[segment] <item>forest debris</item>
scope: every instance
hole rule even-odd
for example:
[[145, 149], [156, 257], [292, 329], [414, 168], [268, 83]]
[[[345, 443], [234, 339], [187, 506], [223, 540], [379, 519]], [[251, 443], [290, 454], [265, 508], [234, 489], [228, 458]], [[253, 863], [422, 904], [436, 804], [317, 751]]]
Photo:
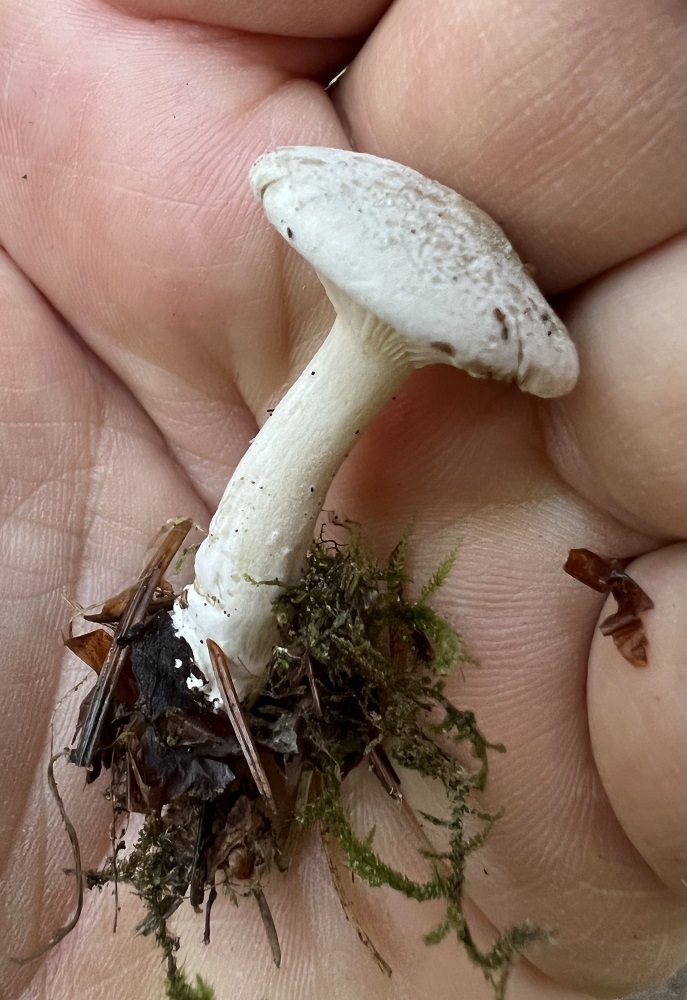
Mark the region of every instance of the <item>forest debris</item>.
[[653, 601], [625, 571], [631, 559], [605, 558], [586, 548], [571, 549], [564, 567], [567, 573], [587, 586], [603, 594], [611, 594], [617, 602], [618, 610], [599, 623], [599, 629], [604, 636], [611, 636], [621, 655], [634, 667], [643, 667], [648, 665], [648, 641], [642, 615], [654, 607]]

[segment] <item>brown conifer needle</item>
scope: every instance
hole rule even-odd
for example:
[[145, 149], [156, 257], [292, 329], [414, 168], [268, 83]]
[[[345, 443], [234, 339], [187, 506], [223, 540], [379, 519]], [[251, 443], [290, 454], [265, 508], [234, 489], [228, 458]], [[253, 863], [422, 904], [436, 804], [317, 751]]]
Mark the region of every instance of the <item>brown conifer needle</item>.
[[243, 715], [231, 674], [228, 660], [223, 650], [213, 639], [207, 639], [207, 647], [219, 690], [226, 710], [257, 788], [273, 812], [278, 813], [270, 784], [260, 759], [251, 733]]

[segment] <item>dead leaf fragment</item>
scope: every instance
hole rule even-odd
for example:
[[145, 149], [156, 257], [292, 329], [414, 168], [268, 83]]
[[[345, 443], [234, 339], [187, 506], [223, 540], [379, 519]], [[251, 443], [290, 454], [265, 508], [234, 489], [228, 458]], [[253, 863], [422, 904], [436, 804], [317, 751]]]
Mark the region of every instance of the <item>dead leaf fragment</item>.
[[654, 607], [653, 601], [624, 570], [630, 559], [606, 558], [584, 548], [570, 550], [564, 569], [568, 574], [592, 589], [604, 594], [611, 594], [617, 602], [618, 610], [600, 623], [599, 628], [602, 634], [611, 637], [622, 656], [635, 667], [645, 667], [648, 662], [647, 650], [648, 644], [642, 615]]

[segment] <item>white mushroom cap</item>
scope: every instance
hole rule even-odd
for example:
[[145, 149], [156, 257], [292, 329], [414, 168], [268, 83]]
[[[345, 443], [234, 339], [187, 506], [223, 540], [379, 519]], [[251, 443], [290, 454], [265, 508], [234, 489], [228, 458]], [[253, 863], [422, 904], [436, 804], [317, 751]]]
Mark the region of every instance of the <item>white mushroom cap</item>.
[[574, 386], [578, 366], [574, 347], [500, 229], [484, 213], [452, 191], [397, 163], [343, 150], [292, 147], [265, 154], [253, 167], [251, 180], [269, 218], [295, 248], [315, 266], [338, 313], [329, 334], [263, 426], [234, 471], [195, 560], [196, 579], [175, 604], [173, 619], [178, 634], [186, 638], [207, 681], [207, 697], [218, 698], [207, 641], [211, 637], [227, 656], [239, 698], [248, 697], [263, 685], [270, 654], [277, 637], [273, 604], [278, 588], [254, 585], [253, 580], [271, 580], [287, 586], [300, 578], [316, 521], [333, 478], [363, 430], [410, 375], [414, 366], [442, 362], [463, 368], [474, 375], [516, 380], [521, 387], [542, 396], [560, 395]]
[[[520, 388], [542, 397], [560, 396], [574, 387], [578, 373], [577, 353], [566, 331], [523, 266], [502, 230], [480, 209], [450, 189], [401, 164], [366, 154], [319, 147], [284, 147], [259, 157], [251, 170], [251, 184], [271, 223], [318, 272], [338, 312], [352, 313], [356, 303], [396, 330], [414, 364], [449, 363], [476, 376], [516, 381]], [[398, 350], [398, 337], [390, 349]]]

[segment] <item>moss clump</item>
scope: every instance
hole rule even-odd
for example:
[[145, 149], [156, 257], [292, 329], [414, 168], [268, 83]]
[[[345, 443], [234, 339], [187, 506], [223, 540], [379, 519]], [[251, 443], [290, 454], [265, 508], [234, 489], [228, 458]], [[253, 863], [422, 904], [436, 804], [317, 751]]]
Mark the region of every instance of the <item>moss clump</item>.
[[[313, 544], [301, 582], [283, 591], [274, 605], [282, 642], [274, 651], [266, 694], [277, 702], [297, 704], [308, 719], [299, 743], [305, 764], [320, 774], [321, 794], [307, 805], [300, 819], [305, 823], [320, 822], [338, 841], [352, 870], [371, 886], [387, 885], [418, 901], [443, 898], [446, 905], [446, 917], [426, 938], [434, 944], [453, 932], [493, 987], [496, 997], [503, 997], [509, 969], [518, 951], [538, 935], [530, 926], [515, 927], [498, 938], [486, 952], [477, 947], [463, 913], [465, 860], [484, 840], [497, 817], [476, 810], [472, 794], [486, 785], [489, 751], [503, 752], [504, 747], [489, 742], [478, 727], [473, 712], [455, 707], [444, 695], [444, 675], [458, 664], [474, 662], [454, 629], [432, 609], [428, 601], [446, 579], [454, 563], [451, 555], [439, 568], [414, 602], [407, 597], [406, 543], [399, 544], [384, 567], [377, 563], [354, 532], [346, 547], [320, 541]], [[393, 758], [401, 765], [442, 783], [446, 794], [447, 817], [425, 817], [448, 831], [448, 849], [441, 853], [428, 853], [432, 874], [426, 882], [415, 882], [386, 864], [374, 851], [372, 835], [362, 840], [353, 833], [342, 806], [339, 784], [348, 771], [383, 743], [387, 741]], [[445, 748], [447, 741], [468, 746], [475, 766], [464, 768]]]
[[84, 875], [89, 888], [122, 882], [131, 886], [144, 903], [146, 915], [136, 928], [143, 935], [153, 935], [166, 960], [166, 994], [169, 1000], [215, 1000], [215, 993], [198, 975], [192, 984], [177, 963], [176, 956], [180, 941], [168, 928], [168, 920], [183, 901], [191, 880], [197, 857], [198, 826], [202, 819], [202, 810], [197, 802], [188, 801], [178, 804], [164, 815], [153, 813], [147, 815], [135, 844], [130, 853], [120, 861], [114, 854], [101, 869], [86, 871]]

